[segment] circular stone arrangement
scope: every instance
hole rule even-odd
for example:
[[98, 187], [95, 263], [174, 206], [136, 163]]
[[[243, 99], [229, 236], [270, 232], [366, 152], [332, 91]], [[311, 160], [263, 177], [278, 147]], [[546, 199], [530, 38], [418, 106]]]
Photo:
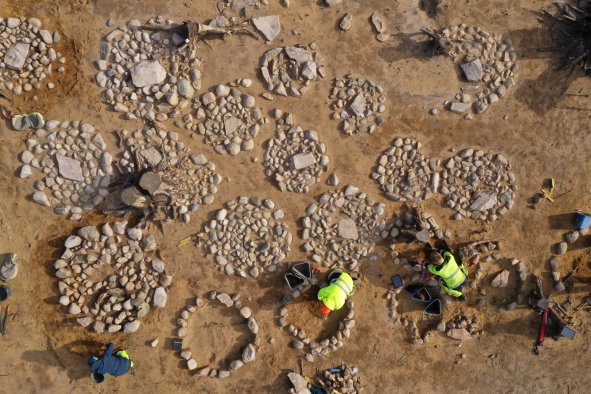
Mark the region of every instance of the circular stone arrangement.
[[[277, 121], [277, 126], [274, 139], [268, 140], [264, 158], [265, 175], [276, 181], [281, 192], [286, 190], [299, 193], [304, 193], [309, 191], [310, 186], [320, 181], [320, 176], [326, 169], [329, 159], [326, 155], [326, 146], [319, 141], [317, 132], [313, 130], [304, 130], [298, 125], [293, 125], [293, 114], [285, 113]], [[278, 114], [280, 110], [275, 109], [273, 113]]]
[[20, 159], [23, 164], [18, 171], [18, 177], [27, 178], [33, 175], [33, 169], [37, 169], [44, 174], [44, 178], [34, 181], [35, 190], [31, 198], [37, 203], [44, 206], [53, 206], [56, 213], [69, 216], [70, 220], [79, 220], [83, 211], [89, 211], [102, 202], [105, 197], [109, 194], [108, 187], [111, 181], [112, 169], [112, 157], [106, 150], [106, 145], [102, 137], [92, 125], [75, 121], [61, 121], [51, 120], [45, 123], [45, 128], [35, 130], [35, 138], [29, 138], [26, 142], [26, 150], [20, 153]]
[[158, 130], [154, 128], [149, 129], [139, 129], [132, 132], [125, 130], [117, 131], [120, 143], [125, 149], [121, 159], [118, 164], [119, 173], [134, 172], [136, 166], [134, 155], [138, 155], [137, 156], [141, 169], [164, 167], [167, 165], [173, 166], [177, 164], [181, 155], [189, 150], [179, 138], [178, 133], [171, 131]]
[[157, 121], [162, 122], [171, 117], [179, 117], [181, 110], [189, 106], [195, 91], [201, 88], [201, 72], [199, 68], [201, 62], [197, 57], [197, 53], [186, 44], [184, 38], [168, 29], [173, 28], [174, 22], [166, 21], [160, 16], [149, 20], [145, 26], [139, 20], [130, 20], [127, 24], [107, 34], [100, 48], [100, 59], [95, 63], [98, 70], [95, 80], [99, 87], [104, 88], [103, 97], [106, 103], [112, 106], [114, 111], [124, 113], [127, 119], [141, 118], [152, 122]]
[[[64, 66], [66, 59], [57, 51], [50, 46], [60, 41], [60, 36], [58, 32], [51, 33], [47, 30], [41, 30], [42, 22], [36, 18], [11, 18], [0, 18], [0, 39], [2, 43], [0, 47], [0, 90], [6, 90], [18, 95], [32, 90], [41, 88], [41, 81], [49, 77], [53, 70], [55, 61], [59, 64], [56, 71], [65, 72]], [[50, 90], [54, 88], [54, 84], [50, 81], [46, 86]]]
[[55, 275], [59, 280], [58, 286], [61, 296], [58, 303], [69, 308], [67, 313], [77, 316], [78, 323], [84, 327], [92, 325], [95, 332], [136, 332], [140, 325], [140, 321], [150, 310], [150, 304], [157, 308], [164, 308], [167, 301], [166, 288], [171, 284], [172, 276], [166, 274], [164, 262], [154, 256], [157, 246], [154, 236], [150, 235], [145, 236], [140, 228], [127, 227], [127, 222], [116, 222], [111, 224], [107, 223], [100, 226], [100, 231], [94, 226], [86, 226], [78, 230], [77, 235], [71, 235], [65, 241], [65, 253], [54, 263]]
[[[211, 378], [225, 378], [229, 376], [231, 372], [240, 368], [245, 364], [254, 361], [259, 342], [258, 334], [259, 330], [258, 324], [249, 307], [241, 305], [239, 293], [232, 296], [225, 293], [214, 291], [208, 293], [207, 298], [211, 301], [217, 300], [227, 307], [237, 309], [242, 317], [246, 319], [247, 326], [250, 332], [254, 337], [253, 341], [243, 348], [241, 358], [230, 361], [226, 369], [218, 369], [207, 366], [199, 368], [196, 360], [192, 358], [193, 354], [189, 348], [183, 349], [179, 355], [187, 361], [187, 369], [194, 371], [194, 376], [201, 377], [209, 376]], [[190, 320], [197, 309], [203, 307], [204, 301], [198, 297], [195, 300], [195, 305], [187, 305], [183, 310], [177, 320], [177, 335], [182, 338], [186, 336], [188, 327]]]
[[318, 52], [313, 52], [317, 46], [313, 43], [309, 45], [300, 45], [284, 47], [279, 47], [271, 49], [264, 54], [261, 59], [261, 63], [260, 72], [268, 90], [276, 94], [284, 96], [293, 96], [300, 97], [310, 85], [311, 81], [317, 80], [324, 77], [325, 73], [324, 68], [324, 62]]
[[215, 263], [228, 275], [235, 274], [245, 278], [247, 270], [252, 277], [257, 278], [266, 267], [270, 273], [277, 269], [276, 264], [285, 259], [289, 252], [292, 236], [286, 224], [279, 222], [284, 216], [283, 210], [274, 210], [275, 205], [270, 199], [261, 200], [256, 197], [249, 198], [242, 196], [235, 200], [228, 201], [223, 209], [218, 210], [214, 219], [207, 223], [205, 230], [200, 236], [204, 241], [206, 254], [215, 256]]
[[[196, 125], [192, 123], [191, 115], [187, 115], [182, 119], [187, 121], [185, 128], [190, 129], [204, 136], [204, 142], [214, 147], [216, 153], [235, 155], [241, 151], [248, 151], [254, 149], [254, 139], [259, 132], [260, 126], [267, 121], [262, 115], [260, 108], [256, 107], [256, 101], [254, 96], [243, 94], [236, 87], [236, 82], [229, 85], [217, 85], [213, 91], [205, 93], [198, 99], [194, 100], [194, 108], [196, 108], [196, 119], [202, 122]], [[241, 79], [242, 86], [250, 86], [253, 82], [247, 79]]]
[[329, 392], [336, 392], [344, 394], [360, 394], [363, 390], [362, 382], [361, 381], [358, 368], [353, 366], [348, 366], [347, 364], [343, 364], [339, 367], [341, 371], [332, 371], [329, 369], [317, 373], [317, 381], [320, 387], [324, 389], [328, 389]]
[[[516, 62], [517, 55], [512, 45], [512, 41], [507, 38], [503, 39], [500, 34], [486, 32], [479, 27], [473, 27], [460, 24], [443, 29], [438, 35], [443, 43], [445, 50], [455, 63], [459, 63], [462, 70], [467, 80], [479, 85], [466, 87], [456, 97], [460, 102], [450, 103], [450, 109], [454, 112], [465, 113], [471, 106], [476, 114], [482, 113], [492, 104], [503, 98], [509, 89], [515, 86], [519, 68]], [[470, 96], [474, 94], [474, 99]]]
[[335, 79], [329, 98], [334, 100], [330, 107], [334, 111], [330, 117], [334, 120], [341, 120], [340, 125], [341, 130], [348, 135], [364, 132], [373, 133], [376, 127], [382, 124], [384, 120], [380, 114], [385, 111], [385, 106], [386, 96], [384, 96], [382, 87], [369, 80], [358, 79], [351, 75], [348, 75], [342, 79]]
[[385, 221], [380, 219], [384, 212], [385, 206], [381, 203], [376, 203], [364, 193], [354, 186], [349, 185], [341, 190], [332, 190], [318, 197], [318, 204], [312, 204], [307, 207], [306, 212], [307, 216], [302, 219], [302, 237], [306, 242], [303, 246], [303, 250], [311, 255], [311, 260], [325, 267], [342, 267], [347, 263], [347, 269], [358, 271], [358, 260], [367, 256], [373, 249], [375, 239], [380, 239], [380, 231], [385, 230]]
[[326, 357], [332, 352], [343, 347], [345, 338], [350, 338], [351, 332], [355, 326], [356, 322], [354, 318], [354, 300], [348, 299], [345, 304], [349, 311], [345, 318], [338, 323], [338, 329], [336, 333], [328, 338], [323, 339], [316, 341], [310, 338], [304, 330], [286, 322], [287, 310], [287, 306], [283, 306], [278, 310], [279, 316], [278, 323], [283, 328], [294, 338], [291, 342], [291, 346], [298, 350], [305, 350], [306, 353], [305, 358], [308, 362], [313, 362], [316, 357]]
[[419, 201], [429, 199], [433, 193], [437, 193], [440, 175], [437, 171], [438, 159], [430, 159], [424, 156], [420, 152], [422, 145], [419, 141], [409, 138], [396, 138], [392, 146], [384, 151], [378, 160], [375, 170], [371, 175], [381, 186], [382, 190], [387, 197], [395, 201]]
[[514, 204], [517, 188], [514, 182], [515, 178], [508, 160], [499, 154], [486, 153], [481, 150], [469, 149], [464, 149], [457, 155], [447, 160], [441, 173], [442, 183], [440, 192], [445, 195], [445, 205], [456, 211], [455, 220], [462, 216], [480, 220], [494, 221], [501, 215], [505, 214]]

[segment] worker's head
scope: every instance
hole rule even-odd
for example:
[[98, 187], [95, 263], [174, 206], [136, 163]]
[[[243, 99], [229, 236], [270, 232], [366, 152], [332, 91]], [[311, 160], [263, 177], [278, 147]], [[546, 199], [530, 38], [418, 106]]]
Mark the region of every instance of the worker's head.
[[327, 315], [332, 311], [327, 307], [327, 306], [322, 303], [321, 306], [321, 310], [322, 314]]
[[442, 264], [444, 262], [444, 258], [443, 257], [440, 253], [436, 252], [432, 252], [430, 255], [430, 260], [433, 264], [438, 265]]

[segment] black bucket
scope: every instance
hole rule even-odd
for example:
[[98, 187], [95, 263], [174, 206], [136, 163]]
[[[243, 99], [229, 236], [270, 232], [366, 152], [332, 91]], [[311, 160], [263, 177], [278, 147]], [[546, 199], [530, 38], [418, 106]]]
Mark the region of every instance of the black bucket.
[[312, 270], [310, 264], [307, 262], [299, 262], [301, 263], [296, 263], [292, 266], [292, 270], [294, 274], [298, 275], [299, 273], [303, 278], [307, 279], [310, 279], [312, 274]]
[[287, 283], [290, 289], [293, 290], [302, 285], [305, 281], [306, 280], [294, 274], [290, 273], [286, 273], [284, 276]]
[[428, 304], [424, 310], [425, 313], [429, 315], [435, 315], [437, 316], [441, 314], [441, 303], [440, 299], [434, 299], [433, 301]]
[[428, 303], [431, 302], [432, 299], [428, 291], [425, 287], [420, 287], [420, 288], [413, 292], [412, 295], [412, 299], [416, 301]]
[[105, 381], [106, 375], [98, 372], [94, 372], [91, 374], [91, 378], [96, 384], [101, 383]]
[[3, 301], [10, 297], [12, 293], [12, 291], [10, 287], [2, 285], [0, 285], [0, 301]]

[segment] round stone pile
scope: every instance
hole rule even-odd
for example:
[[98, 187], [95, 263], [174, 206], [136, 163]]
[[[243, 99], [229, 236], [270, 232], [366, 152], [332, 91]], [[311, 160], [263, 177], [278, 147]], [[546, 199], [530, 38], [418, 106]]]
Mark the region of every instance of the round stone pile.
[[293, 46], [273, 48], [265, 53], [261, 59], [261, 63], [260, 72], [268, 90], [276, 94], [284, 96], [293, 96], [300, 97], [310, 85], [311, 81], [317, 80], [324, 77], [325, 73], [324, 68], [324, 62], [320, 54], [314, 51], [317, 46], [313, 43], [309, 45], [302, 44]]
[[317, 373], [317, 382], [320, 387], [327, 390], [329, 392], [336, 392], [344, 394], [360, 394], [363, 390], [362, 382], [361, 381], [358, 368], [353, 366], [348, 366], [347, 364], [343, 364], [339, 367], [340, 371], [335, 371], [333, 372], [329, 369]]
[[447, 160], [441, 173], [442, 183], [440, 192], [445, 195], [445, 205], [456, 211], [456, 220], [462, 217], [468, 217], [473, 219], [493, 221], [506, 213], [514, 204], [517, 188], [514, 182], [515, 178], [508, 160], [499, 154], [486, 153], [481, 150], [469, 149], [464, 149], [457, 155]]
[[95, 63], [98, 70], [95, 80], [99, 87], [104, 88], [103, 97], [106, 103], [112, 106], [114, 111], [124, 113], [127, 119], [143, 118], [148, 121], [165, 121], [169, 118], [179, 117], [183, 109], [189, 107], [195, 91], [201, 88], [201, 62], [197, 57], [197, 52], [185, 43], [185, 39], [176, 33], [166, 30], [174, 26], [174, 22], [165, 20], [161, 17], [151, 18], [144, 26], [139, 20], [130, 20], [126, 26], [122, 26], [107, 34], [100, 48], [100, 59]]
[[[185, 115], [184, 120], [188, 121], [184, 128], [193, 130], [204, 137], [204, 142], [213, 147], [217, 153], [235, 155], [242, 151], [248, 151], [254, 149], [254, 139], [259, 132], [260, 126], [267, 121], [262, 115], [260, 108], [256, 107], [256, 101], [254, 96], [242, 93], [236, 86], [236, 82], [229, 85], [218, 85], [211, 91], [204, 94], [198, 99], [194, 100], [194, 108], [196, 108], [196, 120], [201, 122], [193, 125], [191, 115]], [[245, 79], [241, 80], [243, 86], [250, 86], [252, 81]]]
[[341, 190], [332, 190], [318, 197], [318, 203], [309, 205], [306, 210], [307, 216], [301, 220], [302, 232], [302, 238], [306, 241], [302, 249], [310, 255], [311, 260], [325, 267], [344, 267], [347, 263], [347, 269], [357, 271], [359, 259], [366, 257], [372, 251], [376, 239], [380, 239], [380, 231], [386, 228], [384, 220], [380, 220], [385, 208], [384, 204], [376, 203], [364, 193], [354, 186], [349, 185]]
[[341, 79], [335, 79], [329, 98], [334, 100], [330, 108], [334, 111], [330, 117], [334, 120], [340, 120], [340, 129], [348, 135], [355, 134], [361, 132], [373, 133], [376, 127], [382, 124], [384, 120], [380, 114], [385, 111], [385, 106], [386, 96], [384, 96], [382, 87], [369, 80], [358, 79], [351, 75], [348, 75]]
[[[41, 82], [49, 76], [56, 67], [58, 72], [65, 72], [66, 59], [51, 46], [61, 40], [58, 32], [51, 33], [47, 30], [42, 29], [42, 23], [39, 19], [22, 17], [18, 18], [0, 18], [0, 90], [6, 90], [18, 95], [32, 90], [41, 88]], [[50, 81], [46, 87], [51, 90], [56, 86]]]
[[503, 98], [509, 89], [515, 86], [519, 68], [516, 62], [517, 55], [512, 45], [512, 41], [507, 38], [503, 39], [500, 34], [486, 32], [479, 27], [473, 27], [460, 24], [443, 29], [440, 33], [442, 40], [446, 45], [445, 49], [454, 62], [459, 64], [467, 80], [477, 85], [467, 86], [456, 97], [460, 102], [451, 103], [450, 110], [459, 113], [464, 113], [472, 107], [476, 114], [482, 113], [492, 104]]
[[428, 199], [437, 193], [440, 175], [437, 171], [438, 160], [425, 157], [420, 151], [422, 145], [419, 141], [409, 138], [395, 138], [393, 146], [385, 150], [379, 158], [374, 171], [371, 175], [381, 186], [382, 190], [387, 197], [395, 201], [413, 201], [417, 202]]
[[354, 318], [354, 300], [348, 299], [345, 305], [349, 312], [338, 324], [338, 329], [335, 334], [327, 338], [316, 341], [310, 338], [304, 329], [295, 326], [286, 322], [287, 310], [287, 305], [280, 308], [278, 321], [279, 325], [287, 331], [289, 335], [294, 338], [291, 342], [291, 346], [296, 349], [306, 351], [305, 359], [309, 362], [313, 362], [316, 357], [326, 357], [332, 352], [344, 347], [344, 340], [350, 338], [352, 329], [355, 327], [356, 322]]
[[68, 215], [71, 220], [79, 220], [83, 211], [89, 211], [102, 202], [107, 195], [112, 173], [112, 157], [106, 150], [106, 145], [102, 137], [92, 125], [75, 121], [61, 121], [51, 120], [45, 123], [45, 128], [35, 130], [35, 135], [26, 140], [26, 150], [20, 153], [19, 157], [23, 164], [18, 171], [18, 177], [27, 178], [33, 175], [33, 168], [43, 173], [43, 178], [34, 182], [35, 191], [32, 196], [33, 201], [41, 205], [54, 207], [54, 211], [59, 214]]
[[132, 132], [126, 130], [116, 131], [121, 144], [125, 149], [118, 164], [120, 173], [130, 172], [134, 172], [136, 166], [134, 155], [137, 156], [141, 169], [164, 167], [168, 165], [175, 166], [182, 154], [188, 152], [188, 148], [185, 145], [179, 138], [178, 133], [172, 131], [158, 130], [154, 128], [147, 129], [139, 129]]
[[[258, 336], [259, 332], [259, 326], [249, 307], [243, 306], [240, 300], [240, 294], [235, 294], [231, 296], [224, 292], [210, 291], [207, 297], [210, 301], [218, 301], [227, 307], [238, 311], [241, 316], [245, 319], [249, 331], [254, 337], [252, 341], [244, 347], [240, 358], [229, 362], [226, 369], [219, 369], [208, 366], [198, 367], [197, 361], [193, 358], [193, 354], [190, 348], [186, 348], [181, 351], [180, 356], [187, 362], [186, 367], [193, 372], [195, 377], [225, 378], [229, 376], [231, 372], [238, 370], [246, 364], [254, 361], [256, 357], [256, 353], [260, 340]], [[177, 335], [182, 338], [186, 336], [189, 324], [192, 317], [197, 310], [203, 307], [204, 303], [203, 299], [197, 297], [195, 300], [195, 305], [187, 305], [182, 311], [177, 321]]]
[[293, 125], [293, 116], [288, 113], [282, 115], [277, 121], [277, 126], [274, 138], [267, 141], [267, 148], [264, 155], [265, 174], [276, 182], [281, 192], [286, 190], [299, 193], [304, 193], [309, 191], [310, 186], [320, 181], [320, 175], [326, 171], [329, 159], [326, 155], [326, 146], [319, 141], [317, 132], [313, 130], [304, 130], [300, 125]]
[[83, 227], [65, 240], [65, 253], [54, 263], [60, 296], [59, 303], [68, 308], [68, 313], [77, 317], [77, 322], [84, 327], [92, 326], [95, 332], [136, 332], [140, 325], [140, 319], [147, 315], [151, 307], [164, 308], [167, 301], [166, 288], [171, 284], [172, 276], [166, 274], [164, 262], [154, 256], [157, 246], [153, 235], [144, 235], [141, 229], [127, 226], [127, 222], [105, 223], [99, 227], [91, 226]]
[[277, 269], [276, 264], [285, 259], [289, 252], [292, 236], [288, 230], [288, 226], [280, 221], [284, 216], [284, 212], [280, 210], [274, 210], [275, 205], [270, 199], [261, 200], [256, 197], [249, 198], [242, 196], [237, 199], [227, 202], [224, 209], [218, 210], [214, 219], [207, 223], [205, 232], [201, 234], [207, 255], [214, 255], [216, 265], [223, 269], [227, 275], [235, 274], [244, 278], [247, 272], [256, 279], [265, 268], [270, 272]]

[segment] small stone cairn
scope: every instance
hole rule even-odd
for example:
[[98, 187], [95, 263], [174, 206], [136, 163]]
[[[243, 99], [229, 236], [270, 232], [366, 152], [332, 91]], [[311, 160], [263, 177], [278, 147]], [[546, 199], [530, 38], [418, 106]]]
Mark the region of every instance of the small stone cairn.
[[[141, 319], [146, 316], [152, 307], [164, 308], [167, 301], [166, 288], [171, 284], [172, 276], [166, 273], [164, 262], [155, 256], [157, 245], [153, 235], [144, 235], [141, 229], [127, 226], [127, 222], [115, 222], [101, 225], [83, 227], [65, 240], [65, 251], [54, 265], [60, 296], [59, 303], [68, 308], [68, 313], [76, 317], [79, 324], [84, 327], [92, 326], [94, 332], [135, 332], [139, 328]], [[112, 272], [109, 276], [103, 277], [102, 272]]]
[[287, 225], [280, 221], [284, 216], [283, 210], [276, 209], [273, 201], [267, 199], [261, 200], [257, 197], [249, 198], [242, 196], [226, 203], [224, 208], [217, 211], [214, 219], [208, 222], [204, 232], [200, 234], [207, 255], [214, 256], [215, 264], [222, 269], [228, 275], [235, 274], [244, 278], [248, 273], [256, 279], [265, 269], [271, 272], [277, 269], [277, 264], [286, 258], [289, 252], [292, 238]]
[[34, 135], [26, 140], [26, 149], [18, 155], [23, 164], [17, 171], [19, 177], [25, 179], [33, 175], [33, 168], [45, 174], [43, 178], [34, 181], [35, 191], [32, 196], [33, 201], [44, 206], [53, 207], [55, 212], [62, 215], [69, 215], [70, 220], [80, 220], [83, 212], [92, 210], [96, 206], [100, 204], [109, 193], [108, 188], [113, 173], [112, 158], [102, 137], [91, 124], [74, 121], [63, 121], [51, 120], [46, 122], [44, 128], [35, 130]]
[[280, 110], [276, 109], [272, 113], [278, 117], [275, 137], [267, 142], [267, 147], [264, 157], [265, 174], [276, 182], [280, 190], [301, 193], [308, 192], [311, 185], [319, 182], [321, 174], [326, 171], [329, 159], [326, 153], [326, 145], [320, 142], [316, 130], [304, 130], [300, 125], [294, 125], [294, 118], [292, 114], [288, 113], [281, 114]]
[[[60, 36], [57, 31], [52, 34], [47, 30], [42, 29], [42, 23], [38, 18], [10, 17], [0, 19], [0, 90], [9, 91], [16, 95], [36, 89], [41, 89], [43, 80], [48, 79], [55, 69], [61, 73], [65, 72], [66, 59], [56, 50], [52, 46], [60, 41]], [[50, 90], [56, 86], [52, 81], [45, 86]]]

